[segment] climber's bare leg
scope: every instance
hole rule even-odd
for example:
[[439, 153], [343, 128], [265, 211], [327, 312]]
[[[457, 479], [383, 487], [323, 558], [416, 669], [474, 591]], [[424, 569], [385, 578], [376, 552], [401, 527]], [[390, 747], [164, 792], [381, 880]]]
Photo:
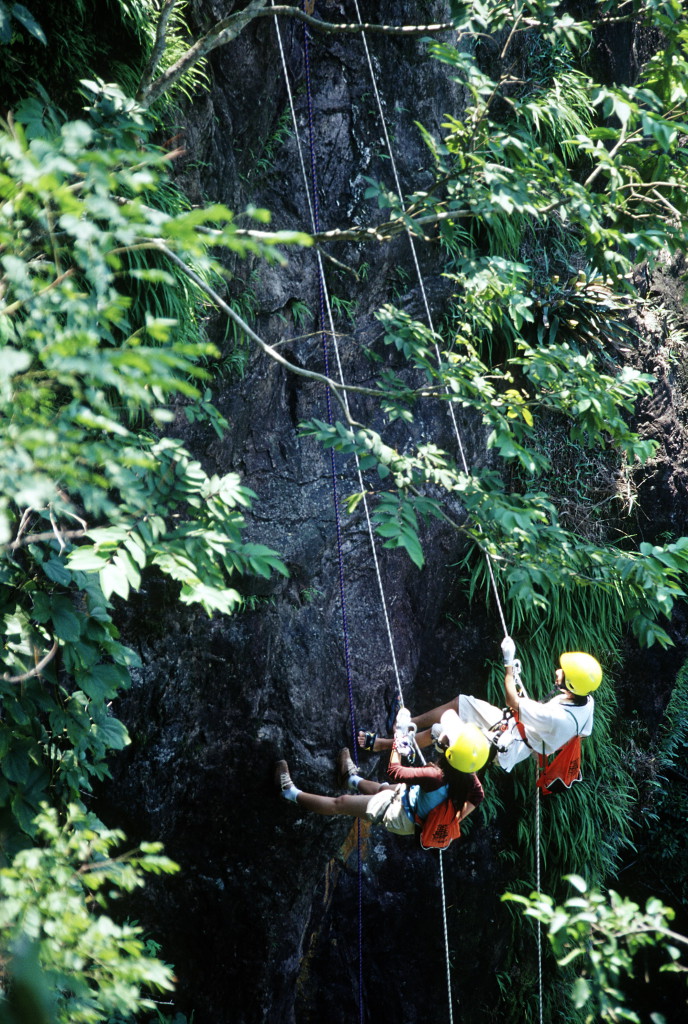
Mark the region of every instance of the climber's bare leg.
[[[458, 713], [458, 697], [445, 704], [435, 708], [411, 719], [419, 730], [429, 730], [432, 725], [439, 722], [443, 713], [448, 710], [453, 710]], [[422, 745], [419, 740], [419, 745]]]
[[[370, 795], [361, 795], [347, 794], [335, 796], [324, 796], [302, 792], [300, 792], [296, 800], [297, 804], [304, 809], [319, 814], [329, 816], [346, 815], [358, 818], [365, 818]], [[383, 785], [371, 782], [369, 784], [377, 787], [375, 791], [376, 793]]]

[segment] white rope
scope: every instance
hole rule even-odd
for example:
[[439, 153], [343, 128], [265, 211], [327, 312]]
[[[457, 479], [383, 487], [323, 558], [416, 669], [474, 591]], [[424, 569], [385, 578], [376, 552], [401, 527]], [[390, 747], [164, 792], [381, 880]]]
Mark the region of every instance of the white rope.
[[[365, 30], [361, 34], [385, 143], [393, 174], [397, 196], [403, 208], [404, 200], [395, 157], [387, 127], [382, 103], [371, 58]], [[407, 227], [406, 232], [409, 243], [425, 310], [428, 325], [434, 336], [434, 326], [426, 289], [417, 254], [415, 239]], [[484, 552], [494, 596], [505, 637], [508, 632], [493, 570], [492, 561], [488, 552]], [[448, 406], [453, 429], [464, 471], [468, 475], [469, 469], [461, 436], [457, 422], [453, 403], [449, 401]], [[439, 347], [435, 339], [434, 346], [438, 368], [441, 364], [441, 355]], [[358, 0], [353, 0], [359, 25], [363, 24], [361, 17]], [[450, 395], [450, 389], [445, 385], [445, 394]]]
[[[359, 487], [363, 497], [362, 501], [385, 624], [390, 651], [396, 687], [401, 705], [405, 705], [388, 608], [375, 541], [375, 537], [358, 456], [354, 453]], [[293, 97], [278, 19], [275, 15], [274, 20], [283, 72], [305, 190], [307, 198], [312, 227], [315, 233], [315, 214], [310, 192], [310, 185], [300, 138]], [[330, 332], [332, 339], [340, 382], [344, 385], [344, 377], [333, 319], [332, 310], [326, 283], [321, 253], [316, 250], [319, 277], [324, 294]], [[344, 401], [348, 412], [349, 406], [347, 394], [344, 390]], [[426, 763], [417, 745], [415, 746], [422, 763]], [[272, 7], [275, 0], [271, 0]]]
[[[396, 160], [387, 127], [386, 120], [365, 32], [362, 32], [362, 39], [384, 139], [392, 170], [398, 199], [403, 208], [404, 200]], [[411, 232], [407, 227], [406, 232], [420, 289], [428, 326], [434, 337], [435, 331], [426, 288], [417, 253], [415, 240]], [[440, 850], [440, 875], [442, 895], [442, 905], [450, 1024], [453, 1020], [451, 980], [451, 972], [446, 914], [442, 852]], [[469, 469], [453, 403], [449, 401], [448, 405], [452, 426], [464, 472], [468, 475]], [[509, 635], [489, 553], [484, 552], [495, 601], [505, 636]], [[434, 347], [438, 368], [441, 366], [441, 352], [435, 338]], [[354, 0], [357, 19], [362, 24], [358, 0]], [[445, 385], [445, 394], [450, 395], [449, 387]]]
[[[539, 898], [541, 892], [541, 816], [540, 787], [536, 784], [535, 790], [536, 812], [536, 890]], [[536, 924], [537, 930], [538, 979], [539, 1009], [539, 1024], [543, 1024], [543, 979], [542, 956], [542, 924], [538, 920]], [[536, 762], [536, 774], [537, 772], [537, 760]]]
[[449, 1015], [449, 1024], [453, 1024], [452, 990], [451, 983], [450, 955], [449, 948], [445, 890], [443, 864], [443, 849], [439, 849], [439, 866], [442, 908], [443, 925], [445, 948], [445, 954]]

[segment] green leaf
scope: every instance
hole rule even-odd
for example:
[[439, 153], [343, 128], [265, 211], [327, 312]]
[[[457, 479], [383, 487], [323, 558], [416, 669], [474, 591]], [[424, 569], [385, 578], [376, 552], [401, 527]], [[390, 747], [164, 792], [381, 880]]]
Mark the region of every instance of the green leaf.
[[47, 45], [47, 40], [44, 32], [40, 25], [24, 5], [18, 3], [14, 3], [12, 9], [12, 13], [15, 18], [20, 21], [33, 37], [45, 45]]
[[64, 586], [68, 586], [72, 581], [72, 577], [70, 572], [65, 566], [64, 562], [59, 557], [53, 557], [43, 563], [43, 569], [48, 578]]
[[17, 791], [11, 801], [12, 814], [19, 824], [20, 828], [28, 835], [33, 835], [35, 831], [34, 820], [37, 810], [35, 805], [28, 803], [21, 791]]
[[11, 731], [5, 726], [0, 724], [0, 762], [5, 757], [9, 749], [12, 737]]
[[67, 563], [70, 569], [86, 572], [99, 572], [107, 562], [107, 556], [103, 555], [97, 553], [94, 547], [84, 545], [71, 551], [67, 557]]
[[554, 935], [564, 927], [565, 927], [569, 919], [568, 914], [561, 912], [553, 916], [549, 924], [549, 930], [550, 934]]
[[385, 522], [375, 526], [375, 532], [380, 536], [384, 538], [397, 538], [402, 530], [397, 522]]
[[130, 585], [126, 569], [121, 562], [114, 561], [104, 566], [99, 575], [102, 591], [107, 600], [115, 593], [127, 601], [130, 591]]
[[129, 554], [140, 569], [144, 569], [146, 565], [147, 559], [146, 547], [142, 538], [138, 532], [133, 531], [127, 538], [124, 543]]
[[139, 569], [126, 547], [121, 549], [114, 557], [113, 563], [121, 568], [130, 587], [136, 589], [140, 586], [141, 580], [141, 574]]
[[3, 758], [0, 768], [5, 777], [11, 782], [27, 784], [30, 778], [32, 766], [30, 759], [31, 744], [26, 743], [14, 744], [7, 755]]
[[414, 564], [421, 570], [424, 564], [424, 557], [421, 545], [416, 535], [408, 531], [403, 531], [400, 537], [399, 543], [405, 548]]
[[572, 997], [574, 1005], [578, 1010], [586, 1004], [590, 997], [591, 993], [591, 988], [586, 978], [578, 977], [572, 986]]
[[12, 36], [12, 30], [9, 12], [3, 0], [0, 0], [0, 43], [5, 44], [10, 43]]
[[101, 701], [112, 699], [117, 695], [120, 689], [128, 685], [130, 678], [125, 667], [117, 665], [99, 664], [86, 673], [79, 673], [77, 677], [78, 684], [87, 695], [94, 700]]
[[93, 727], [96, 734], [99, 738], [109, 750], [121, 750], [131, 743], [131, 740], [127, 730], [123, 723], [114, 717], [106, 716], [97, 722]]
[[65, 642], [74, 642], [78, 640], [81, 634], [81, 619], [66, 598], [57, 597], [52, 600], [51, 614], [55, 635]]

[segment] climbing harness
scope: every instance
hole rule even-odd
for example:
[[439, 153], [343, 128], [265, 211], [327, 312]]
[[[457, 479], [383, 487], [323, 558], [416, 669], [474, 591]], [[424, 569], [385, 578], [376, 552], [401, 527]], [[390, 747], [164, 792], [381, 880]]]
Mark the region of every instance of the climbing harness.
[[561, 791], [562, 788], [569, 789], [574, 783], [582, 780], [581, 760], [581, 737], [577, 734], [562, 747], [548, 760], [547, 756], [543, 754], [538, 754], [539, 770], [537, 780], [537, 785], [544, 796]]

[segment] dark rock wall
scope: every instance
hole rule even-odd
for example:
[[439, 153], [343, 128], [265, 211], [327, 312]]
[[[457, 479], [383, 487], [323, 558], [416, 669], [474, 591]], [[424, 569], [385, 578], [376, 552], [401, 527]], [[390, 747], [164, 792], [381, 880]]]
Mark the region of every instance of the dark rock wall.
[[[320, 386], [288, 374], [262, 354], [252, 352], [242, 375], [221, 378], [217, 403], [232, 425], [224, 441], [191, 428], [187, 441], [211, 472], [237, 471], [260, 498], [249, 518], [251, 537], [282, 552], [291, 576], [252, 583], [249, 610], [229, 619], [180, 608], [167, 586], [151, 576], [123, 630], [144, 661], [131, 691], [116, 709], [130, 727], [133, 743], [114, 765], [114, 783], [103, 797], [103, 811], [135, 837], [159, 838], [182, 869], [176, 880], [150, 884], [135, 908], [178, 969], [180, 1008], [198, 1024], [280, 1024], [358, 1020], [358, 983], [363, 978], [364, 1020], [422, 1022], [448, 1014], [437, 858], [383, 832], [361, 833], [360, 907], [356, 831], [349, 820], [306, 816], [273, 794], [272, 763], [279, 754], [288, 757], [298, 786], [327, 793], [335, 788], [333, 757], [340, 745], [352, 743], [351, 686], [356, 726], [383, 728], [396, 683], [363, 511], [341, 516], [341, 580], [329, 455], [297, 433], [300, 420], [326, 416], [326, 396]], [[212, 59], [212, 89], [184, 114], [187, 154], [177, 171], [190, 196], [221, 201], [240, 211], [249, 201], [271, 209], [276, 227], [310, 227], [294, 137], [274, 138], [288, 104], [272, 25], [262, 19]], [[436, 523], [427, 530], [427, 567], [420, 573], [400, 551], [378, 551], [405, 701], [417, 711], [453, 697], [461, 686], [479, 693], [502, 633], [479, 602], [470, 607], [452, 566], [462, 554], [459, 536]], [[391, 182], [360, 39], [313, 36], [310, 50], [321, 228], [328, 229], [383, 216], [364, 199], [365, 175]], [[514, 825], [507, 814], [498, 827], [476, 820], [466, 842], [445, 854], [444, 868], [452, 942], [455, 1007], [465, 1022], [484, 1020], [497, 997], [497, 979], [508, 931], [499, 897], [508, 880], [499, 852]], [[355, 317], [336, 319], [346, 380], [370, 385], [374, 373], [364, 351], [369, 347], [394, 366], [393, 356], [383, 350], [374, 310], [393, 293], [404, 309], [423, 314], [406, 238], [384, 247], [340, 244], [331, 254], [359, 275], [325, 262], [330, 294], [355, 304]], [[444, 112], [460, 110], [462, 95], [417, 39], [369, 39], [405, 189], [428, 185], [427, 161], [415, 119], [438, 135]], [[238, 261], [228, 290], [240, 309], [249, 306], [257, 331], [304, 367], [323, 372], [314, 251], [294, 250], [285, 269]], [[282, 29], [304, 145], [307, 123], [302, 26], [286, 21]], [[434, 316], [440, 320], [448, 298], [438, 249], [429, 244], [420, 254]], [[424, 410], [411, 431], [454, 450], [445, 409]], [[470, 460], [485, 459], [483, 428], [470, 421], [459, 421]], [[399, 20], [399, 4], [378, 0], [362, 5], [370, 21]], [[352, 463], [336, 460], [338, 497], [359, 490]], [[213, 0], [193, 5], [199, 28], [233, 7]], [[350, 3], [318, 2], [318, 13], [327, 20], [353, 20]], [[444, 3], [406, 5], [405, 20], [443, 17]], [[355, 399], [353, 414], [375, 424], [375, 410]], [[403, 447], [406, 427], [385, 436]], [[342, 591], [345, 599], [348, 648], [343, 643]], [[377, 771], [377, 757], [362, 762], [365, 774]], [[212, 328], [229, 352], [219, 320]], [[306, 302], [311, 319], [294, 314]], [[532, 949], [521, 971], [532, 971]]]

